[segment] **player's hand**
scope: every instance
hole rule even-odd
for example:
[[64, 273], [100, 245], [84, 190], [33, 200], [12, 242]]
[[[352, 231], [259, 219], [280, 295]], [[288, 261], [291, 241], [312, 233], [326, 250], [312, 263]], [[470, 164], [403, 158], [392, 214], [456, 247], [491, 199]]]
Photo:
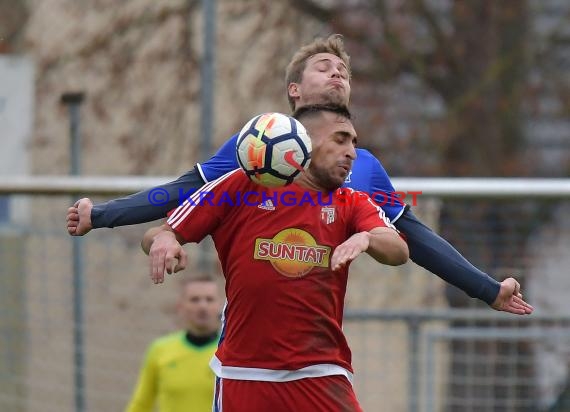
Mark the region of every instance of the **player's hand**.
[[331, 260], [331, 268], [333, 271], [338, 270], [347, 265], [362, 253], [368, 249], [370, 242], [370, 234], [367, 232], [361, 232], [355, 234], [338, 246], [334, 251]]
[[75, 203], [74, 206], [68, 208], [67, 217], [66, 216], [68, 233], [73, 236], [81, 236], [86, 234], [92, 229], [91, 214], [93, 203], [89, 198], [82, 198]]
[[498, 311], [503, 311], [515, 314], [523, 315], [532, 313], [534, 309], [531, 305], [524, 301], [520, 289], [520, 285], [514, 278], [510, 277], [502, 281], [499, 293], [496, 299], [491, 306], [494, 309]]
[[174, 233], [167, 231], [162, 231], [155, 236], [149, 252], [150, 262], [150, 276], [155, 284], [164, 283], [164, 275], [165, 271], [169, 274], [175, 273], [184, 269], [189, 261], [186, 253], [176, 238]]

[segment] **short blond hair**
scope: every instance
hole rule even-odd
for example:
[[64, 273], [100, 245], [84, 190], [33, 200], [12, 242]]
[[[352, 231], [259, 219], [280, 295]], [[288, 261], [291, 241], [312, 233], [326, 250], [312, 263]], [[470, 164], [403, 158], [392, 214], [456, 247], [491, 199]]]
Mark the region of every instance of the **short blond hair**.
[[320, 53], [329, 53], [337, 56], [344, 62], [347, 68], [350, 77], [351, 74], [350, 57], [344, 48], [343, 36], [339, 34], [333, 34], [326, 38], [317, 38], [312, 42], [301, 47], [293, 56], [286, 69], [286, 82], [288, 102], [292, 111], [296, 110], [294, 99], [288, 94], [288, 86], [292, 83], [299, 83], [302, 81], [303, 73], [306, 67], [306, 63], [309, 58]]

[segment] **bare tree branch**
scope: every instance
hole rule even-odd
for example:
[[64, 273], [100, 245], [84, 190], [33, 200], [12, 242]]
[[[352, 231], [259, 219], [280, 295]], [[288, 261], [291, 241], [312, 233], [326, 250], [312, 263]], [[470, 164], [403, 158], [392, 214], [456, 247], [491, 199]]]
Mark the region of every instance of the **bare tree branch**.
[[427, 6], [424, 0], [413, 0], [417, 14], [420, 17], [425, 21], [430, 31], [439, 51], [444, 55], [447, 65], [451, 68], [457, 69], [457, 57], [453, 52], [453, 48], [449, 39], [440, 26], [434, 14]]
[[375, 0], [374, 5], [382, 24], [382, 30], [384, 39], [390, 46], [392, 51], [399, 57], [395, 68], [397, 72], [403, 61], [409, 61], [413, 60], [413, 56], [403, 46], [398, 35], [393, 31], [391, 25], [387, 7], [384, 0]]

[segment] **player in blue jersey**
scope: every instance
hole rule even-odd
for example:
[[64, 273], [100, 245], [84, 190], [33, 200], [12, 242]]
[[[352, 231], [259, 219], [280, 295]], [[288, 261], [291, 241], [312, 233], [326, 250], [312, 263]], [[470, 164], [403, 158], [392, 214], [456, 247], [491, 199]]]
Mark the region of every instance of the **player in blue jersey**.
[[[497, 310], [521, 313], [511, 306], [513, 296], [520, 296], [520, 285], [515, 279], [509, 278], [499, 282], [475, 267], [460, 254], [455, 248], [417, 219], [408, 206], [402, 203], [395, 195], [395, 190], [387, 174], [379, 160], [366, 150], [357, 149], [357, 157], [345, 185], [352, 188], [369, 193], [382, 207], [386, 215], [401, 233], [406, 236], [412, 260], [449, 283], [461, 289], [470, 296], [482, 300]], [[176, 180], [161, 186], [163, 198], [159, 205], [151, 199], [157, 188], [151, 189], [94, 206], [89, 198], [80, 199], [68, 209], [67, 220], [68, 233], [75, 236], [87, 234], [92, 228], [121, 226], [142, 223], [164, 218], [168, 212], [178, 206], [181, 200], [206, 183], [238, 167], [235, 151], [236, 134], [209, 160], [199, 164]], [[317, 39], [297, 50], [287, 68], [286, 77], [288, 99], [292, 110], [308, 104], [329, 103], [348, 104], [350, 97], [350, 60], [340, 36], [334, 35], [326, 39]]]

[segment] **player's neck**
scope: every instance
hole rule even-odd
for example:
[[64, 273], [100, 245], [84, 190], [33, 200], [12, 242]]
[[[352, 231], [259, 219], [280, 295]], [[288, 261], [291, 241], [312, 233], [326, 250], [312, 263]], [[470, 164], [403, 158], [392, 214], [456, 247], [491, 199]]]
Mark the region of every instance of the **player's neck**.
[[323, 186], [315, 176], [311, 173], [310, 169], [308, 169], [298, 177], [295, 181], [298, 185], [311, 190], [322, 192], [331, 192], [335, 189], [330, 189]]
[[218, 332], [216, 331], [203, 334], [197, 333], [192, 333], [191, 331], [187, 330], [185, 334], [185, 337], [187, 341], [195, 346], [201, 347], [206, 345], [218, 339]]

